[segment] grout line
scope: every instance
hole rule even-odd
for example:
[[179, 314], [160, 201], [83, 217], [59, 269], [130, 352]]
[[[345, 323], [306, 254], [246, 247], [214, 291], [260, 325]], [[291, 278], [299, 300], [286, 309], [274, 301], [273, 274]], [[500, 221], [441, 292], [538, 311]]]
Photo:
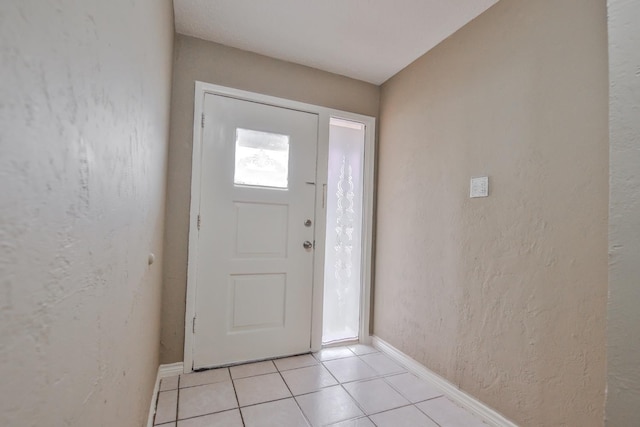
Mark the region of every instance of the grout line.
[[319, 362], [323, 362], [332, 360], [345, 359], [343, 358], [353, 357], [351, 356], [341, 356], [334, 358], [326, 360], [321, 360], [315, 355], [319, 355], [323, 350], [328, 350], [336, 348], [344, 348], [350, 352], [353, 356], [358, 356], [358, 355], [346, 346], [338, 346], [334, 347], [331, 347], [323, 348], [319, 351], [315, 353], [312, 353], [312, 356], [318, 360]]
[[371, 416], [381, 414], [399, 409], [400, 409], [412, 406], [416, 408], [419, 412], [423, 414], [437, 426], [439, 427], [443, 427], [442, 425], [436, 422], [436, 421], [423, 411], [418, 408], [416, 404], [410, 403], [409, 405], [405, 405], [398, 407], [382, 411], [372, 414], [367, 415], [367, 419], [368, 417], [372, 422], [374, 421], [370, 419]]
[[[411, 402], [411, 399], [392, 383], [387, 380], [392, 377], [407, 374], [412, 375], [414, 375], [408, 372], [403, 372], [405, 373], [392, 374], [382, 378], [389, 386], [403, 397]], [[429, 398], [416, 402], [412, 402], [414, 405], [418, 403], [420, 403], [442, 397], [444, 396], [444, 394], [440, 394], [440, 395]], [[422, 383], [423, 381], [418, 378]]]
[[242, 409], [247, 408], [264, 404], [276, 402], [293, 398], [295, 396], [289, 396], [287, 397], [279, 398], [271, 400], [269, 400], [261, 402], [248, 404], [240, 407], [238, 408]]
[[[220, 381], [207, 382], [200, 384], [181, 387], [180, 386], [180, 379], [178, 388], [181, 389], [186, 389], [203, 386], [213, 384], [215, 384], [227, 381], [231, 381], [232, 379], [230, 373], [227, 368], [214, 368], [217, 369], [227, 369], [230, 378]], [[182, 374], [181, 373], [180, 378], [184, 375], [192, 375], [190, 374]], [[207, 372], [205, 371], [198, 371], [201, 372]]]
[[[378, 351], [359, 355], [350, 350], [354, 355], [321, 361], [312, 354], [306, 353], [311, 355], [317, 363], [310, 365], [297, 367], [290, 369], [280, 369], [273, 361], [283, 358], [269, 359], [264, 361], [271, 361], [276, 370], [273, 372], [269, 372], [232, 379], [229, 367], [226, 366], [233, 389], [238, 407], [234, 408], [186, 418], [178, 421], [180, 391], [184, 389], [219, 383], [224, 381], [209, 383], [186, 387], [181, 387], [182, 375], [178, 376], [176, 411], [176, 422], [192, 419], [214, 414], [237, 410], [240, 414], [242, 425], [246, 426], [241, 409], [264, 404], [276, 402], [292, 398], [306, 422], [311, 425], [311, 421], [302, 409], [296, 397], [318, 393], [331, 387], [340, 386], [363, 414], [340, 421], [342, 422], [365, 418], [375, 424], [371, 418], [372, 416], [412, 406], [427, 417], [436, 425], [442, 427], [431, 416], [417, 406], [421, 403], [447, 397], [446, 394], [432, 397], [414, 403], [408, 397], [387, 380], [392, 377], [408, 374], [416, 376], [408, 370], [383, 374], [378, 373], [375, 368], [362, 359], [362, 356], [367, 356], [373, 354], [385, 354]], [[408, 401], [408, 404], [368, 414], [351, 393], [346, 389], [345, 385], [360, 382], [364, 383], [381, 378], [384, 383]], [[237, 390], [234, 381], [269, 375], [278, 373], [291, 396], [240, 406]], [[282, 373], [316, 367], [326, 370], [337, 384], [328, 385], [306, 393], [294, 395]], [[331, 362], [347, 359], [355, 356], [377, 374], [371, 377], [341, 382], [325, 364]], [[159, 400], [159, 396], [162, 391], [158, 390], [158, 395], [156, 401], [156, 414]], [[155, 425], [155, 413], [154, 415], [154, 427]]]
[[[320, 362], [316, 365], [308, 366], [311, 367], [319, 367], [324, 370], [333, 378], [336, 383], [337, 384], [331, 384], [324, 386], [318, 388], [318, 389], [303, 393], [300, 393], [296, 395], [292, 394], [294, 398], [299, 396], [303, 396], [319, 392], [325, 389], [338, 386], [341, 384], [333, 374], [324, 366], [322, 362]], [[285, 379], [285, 384], [288, 386]], [[288, 371], [283, 371], [286, 372], [292, 371], [290, 370]]]
[[227, 380], [211, 382], [200, 384], [198, 385], [181, 387], [180, 389], [183, 390], [191, 389], [193, 388], [205, 386], [215, 384], [224, 383], [222, 382], [232, 381], [231, 379], [227, 379]]
[[[312, 354], [309, 353], [305, 355], [307, 355], [308, 355], [313, 359], [315, 363], [307, 365], [295, 367], [294, 368], [282, 369], [278, 368], [277, 364], [274, 363], [278, 372], [284, 372], [302, 369], [315, 366], [318, 366], [321, 362], [316, 359]], [[294, 356], [292, 357], [297, 357], [304, 356], [304, 355], [300, 355], [298, 356]]]
[[[400, 375], [407, 373], [407, 371], [390, 373], [386, 374], [381, 374], [376, 371], [374, 367], [369, 364], [364, 360], [362, 360], [361, 355], [356, 355], [358, 358], [375, 372], [377, 376], [344, 382], [339, 381], [325, 365], [325, 367], [343, 389], [351, 398], [358, 407], [361, 410], [365, 417], [375, 424], [370, 416], [399, 409], [406, 407], [414, 406], [420, 413], [422, 413], [435, 423], [436, 425], [440, 426], [438, 423], [422, 411], [406, 397], [385, 380], [385, 377]], [[380, 379], [393, 390], [397, 392], [400, 396], [407, 400], [408, 404], [381, 411], [368, 414], [357, 400], [343, 385], [358, 382], [366, 382], [371, 381]], [[363, 418], [360, 416], [343, 421], [348, 421], [354, 419]], [[375, 354], [373, 353], [369, 353], [364, 355]], [[331, 359], [335, 361], [340, 359]], [[442, 396], [434, 397], [435, 399]], [[324, 365], [324, 361], [320, 363]]]
[[158, 388], [158, 392], [157, 392], [155, 405], [153, 418], [152, 425], [155, 426], [156, 424], [157, 411], [159, 402], [160, 393], [161, 383], [162, 379], [160, 379], [160, 383]]
[[[437, 425], [441, 427], [442, 427], [441, 424], [440, 424], [428, 414], [422, 410], [416, 405], [418, 404], [414, 404], [414, 405], [417, 409], [431, 420]], [[429, 399], [427, 400], [431, 400], [433, 399]], [[439, 396], [442, 397], [444, 396]]]
[[320, 362], [321, 366], [333, 377], [337, 384], [337, 385], [341, 385], [342, 383], [342, 382], [338, 380], [336, 376], [332, 373], [330, 369], [329, 369], [325, 366], [324, 362]]
[[272, 368], [273, 366], [274, 371], [268, 372], [264, 372], [256, 374], [244, 376], [236, 378], [234, 378], [232, 373], [231, 370], [232, 367], [236, 367], [243, 366], [243, 365], [243, 364], [227, 367], [228, 370], [229, 368], [229, 374], [231, 379], [233, 380], [237, 380], [245, 378], [248, 378], [256, 376], [265, 375], [277, 372], [278, 371], [277, 367], [271, 358], [270, 360], [263, 360], [259, 362], [251, 362], [244, 364], [245, 365], [248, 365], [256, 363], [260, 363], [271, 362]]
[[364, 409], [360, 404], [349, 392], [344, 386], [341, 382], [339, 386], [343, 389], [356, 405], [360, 410], [364, 416], [368, 416], [368, 415]]
[[[178, 389], [172, 389], [163, 391], [158, 390], [156, 398], [156, 402], [155, 411], [153, 418], [153, 426], [160, 426], [174, 422], [178, 422], [177, 421], [178, 401], [179, 393]], [[159, 402], [160, 394], [165, 393], [170, 393], [174, 391], [176, 391], [176, 411], [175, 420], [168, 421], [161, 424], [156, 424], [156, 420]]]
[[300, 393], [296, 395], [293, 395], [294, 399], [295, 397], [306, 396], [312, 394], [317, 393], [324, 390], [332, 387], [336, 387], [342, 384], [338, 383], [336, 384], [334, 384], [326, 386], [321, 387], [316, 390], [310, 391], [311, 392]]
[[[240, 410], [239, 402], [235, 388], [235, 385], [231, 379], [227, 380], [204, 384], [196, 386], [192, 386], [180, 388], [178, 388], [178, 400], [176, 414], [176, 426], [179, 421], [183, 421], [192, 419], [221, 413], [225, 412], [229, 412], [234, 410], [238, 410], [244, 427], [244, 423], [241, 411]], [[180, 419], [178, 415], [179, 405], [179, 396], [180, 390], [193, 388], [207, 385], [216, 384], [222, 383], [227, 381], [231, 383], [238, 406], [233, 408], [216, 411], [204, 414], [187, 417]], [[179, 379], [180, 384], [181, 379]]]
[[307, 423], [308, 423], [310, 427], [312, 424], [310, 420], [304, 412], [301, 407], [299, 403], [295, 397], [286, 381], [283, 376], [281, 371], [279, 369], [278, 372], [283, 382], [291, 395], [291, 397], [300, 411]]
[[[338, 383], [338, 384], [347, 394], [353, 401], [363, 414], [365, 416], [367, 416], [366, 412], [361, 406], [357, 400], [348, 392], [344, 386], [344, 383], [338, 380], [338, 379], [325, 365], [325, 368], [334, 378]], [[359, 356], [355, 354], [355, 357], [359, 358]], [[333, 360], [337, 360], [339, 359], [335, 359]]]
[[[236, 398], [237, 408], [238, 412], [239, 412], [241, 419], [242, 426], [245, 427], [245, 424], [243, 414], [241, 410], [240, 404], [236, 388], [233, 379], [231, 379], [232, 389], [233, 387], [235, 398]], [[229, 372], [229, 373], [231, 377], [230, 369]]]
[[[382, 374], [378, 373], [375, 369], [364, 361], [360, 359], [360, 356], [356, 356], [363, 363], [372, 370], [375, 374], [374, 376], [363, 378], [356, 379], [342, 382], [337, 379], [331, 372], [329, 368], [325, 366], [325, 367], [334, 377], [339, 384], [346, 384], [350, 383], [355, 382], [370, 380], [381, 378], [408, 373], [408, 371], [397, 372]], [[327, 362], [332, 362], [336, 360], [342, 360], [347, 358], [340, 359], [334, 359], [326, 361]], [[321, 362], [324, 365], [325, 362]], [[349, 358], [351, 357], [346, 357]]]
[[[414, 404], [410, 403], [409, 404], [403, 405], [396, 407], [384, 410], [370, 414], [366, 414], [367, 417], [384, 413], [412, 406], [416, 406]], [[419, 410], [417, 407], [415, 408]], [[423, 412], [421, 411], [420, 411], [421, 413]]]
[[276, 371], [264, 373], [255, 374], [255, 375], [246, 376], [238, 378], [231, 378], [232, 381], [242, 380], [246, 379], [251, 378], [262, 376], [270, 375], [276, 373], [278, 373], [277, 369]]
[[175, 415], [176, 420], [175, 422], [177, 427], [178, 423], [179, 409], [180, 393], [180, 385], [181, 377], [179, 374], [178, 379], [178, 385], [176, 401], [176, 417]]
[[318, 362], [312, 365], [302, 366], [294, 368], [286, 369], [281, 369], [283, 370], [278, 369], [278, 372], [287, 372], [294, 371], [307, 368], [319, 366], [321, 363], [322, 362]]
[[[204, 414], [187, 417], [173, 421], [171, 422], [179, 422], [183, 421], [192, 420], [198, 418], [206, 417], [212, 415], [221, 414], [226, 412], [239, 411], [241, 409], [238, 407], [234, 407], [236, 408], [232, 408], [218, 411]], [[160, 427], [163, 425], [158, 425], [160, 426], [153, 426], [156, 427]], [[242, 414], [241, 417], [242, 419]]]
[[358, 355], [353, 352], [354, 351], [349, 350], [351, 353], [351, 355], [337, 357], [324, 360], [322, 360], [315, 356], [313, 356], [317, 361], [322, 363], [331, 361], [345, 359], [353, 357], [359, 357]]

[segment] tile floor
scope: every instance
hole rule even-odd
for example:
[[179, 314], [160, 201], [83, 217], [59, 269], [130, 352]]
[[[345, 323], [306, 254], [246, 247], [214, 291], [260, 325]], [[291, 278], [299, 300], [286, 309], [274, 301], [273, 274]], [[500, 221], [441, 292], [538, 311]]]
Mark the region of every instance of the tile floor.
[[372, 347], [358, 344], [353, 346], [328, 348], [316, 353], [187, 374], [161, 379], [154, 425], [165, 427], [306, 427], [310, 426], [359, 427], [488, 427], [481, 420], [452, 402], [434, 387], [413, 375], [389, 358]]

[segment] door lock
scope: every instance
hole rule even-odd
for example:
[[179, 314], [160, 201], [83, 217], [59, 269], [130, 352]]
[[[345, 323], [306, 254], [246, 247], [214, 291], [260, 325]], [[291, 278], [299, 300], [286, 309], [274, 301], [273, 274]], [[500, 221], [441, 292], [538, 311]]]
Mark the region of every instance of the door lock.
[[305, 226], [307, 227], [311, 227], [312, 223], [311, 219], [307, 219], [304, 223]]
[[306, 241], [303, 243], [303, 247], [306, 249], [310, 249], [314, 246], [313, 245], [310, 241]]

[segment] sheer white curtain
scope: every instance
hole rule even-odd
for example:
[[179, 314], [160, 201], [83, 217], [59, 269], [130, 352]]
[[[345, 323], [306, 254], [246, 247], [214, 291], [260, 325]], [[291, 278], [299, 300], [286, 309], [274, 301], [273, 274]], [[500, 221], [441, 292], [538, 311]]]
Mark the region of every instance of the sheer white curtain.
[[327, 226], [324, 281], [323, 343], [327, 343], [357, 338], [359, 329], [360, 312], [362, 238], [363, 171], [364, 151], [364, 124], [338, 119], [331, 119], [330, 128], [329, 159], [329, 171], [327, 189]]

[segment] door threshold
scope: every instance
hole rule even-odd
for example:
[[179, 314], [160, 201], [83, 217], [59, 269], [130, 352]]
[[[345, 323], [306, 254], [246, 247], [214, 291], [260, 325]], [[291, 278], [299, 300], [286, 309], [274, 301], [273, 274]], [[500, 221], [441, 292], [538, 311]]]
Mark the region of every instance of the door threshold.
[[244, 361], [233, 362], [225, 364], [199, 368], [193, 370], [192, 372], [201, 372], [209, 370], [224, 368], [254, 363], [277, 360], [292, 357], [310, 354], [313, 352], [309, 349], [308, 351], [286, 355], [256, 359]]
[[322, 348], [328, 348], [344, 346], [359, 344], [360, 342], [361, 341], [357, 338], [353, 338], [355, 339], [349, 339], [333, 341], [325, 344], [325, 343], [322, 344]]

